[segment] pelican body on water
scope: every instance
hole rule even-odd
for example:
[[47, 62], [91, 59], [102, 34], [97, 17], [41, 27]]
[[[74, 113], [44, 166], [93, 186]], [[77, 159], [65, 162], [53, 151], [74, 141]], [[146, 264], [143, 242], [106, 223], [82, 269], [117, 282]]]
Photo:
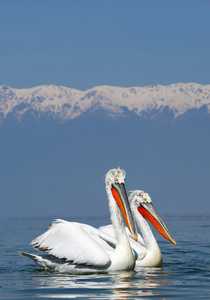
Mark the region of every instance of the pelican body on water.
[[[33, 240], [31, 244], [34, 248], [45, 253], [44, 255], [38, 255], [20, 252], [21, 255], [29, 257], [43, 269], [54, 271], [78, 274], [113, 271], [128, 271], [140, 267], [161, 267], [163, 262], [161, 251], [146, 219], [150, 221], [159, 232], [167, 239], [176, 245], [175, 240], [153, 207], [152, 200], [148, 194], [140, 190], [136, 190], [131, 193], [128, 199], [124, 184], [125, 180], [125, 171], [119, 169], [111, 169], [106, 175], [105, 181], [111, 219], [112, 225], [103, 226], [98, 229], [86, 224], [74, 222], [70, 222], [58, 219], [54, 221], [47, 231]], [[136, 221], [143, 237], [137, 231], [135, 221]], [[124, 228], [123, 217], [127, 226]]]
[[47, 231], [33, 240], [30, 244], [36, 249], [45, 252], [44, 256], [20, 252], [21, 255], [29, 257], [43, 269], [53, 271], [66, 272], [76, 274], [93, 273], [98, 272], [122, 270], [133, 270], [135, 266], [136, 257], [130, 245], [123, 222], [122, 215], [134, 240], [137, 240], [137, 231], [128, 200], [124, 184], [125, 180], [125, 171], [119, 169], [111, 169], [106, 175], [105, 181], [113, 230], [115, 237], [115, 247], [109, 244], [106, 238], [107, 234], [105, 234], [98, 229], [88, 225], [74, 222], [69, 222], [62, 220], [55, 220]]

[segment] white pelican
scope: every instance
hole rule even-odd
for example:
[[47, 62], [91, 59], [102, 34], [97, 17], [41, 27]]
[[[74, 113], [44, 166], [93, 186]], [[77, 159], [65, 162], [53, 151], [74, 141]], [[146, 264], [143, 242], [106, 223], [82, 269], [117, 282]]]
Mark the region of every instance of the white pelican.
[[[129, 199], [131, 210], [133, 214], [135, 220], [140, 229], [142, 236], [138, 235], [138, 241], [134, 241], [127, 229], [131, 246], [138, 256], [136, 262], [136, 267], [161, 267], [163, 262], [162, 255], [159, 247], [150, 227], [145, 218], [147, 218], [160, 233], [167, 239], [171, 242], [176, 245], [176, 243], [174, 239], [164, 223], [158, 215], [155, 210], [150, 197], [146, 192], [139, 190], [135, 190], [130, 194]], [[102, 232], [108, 234], [113, 237], [113, 229], [112, 225], [108, 225], [99, 228]], [[115, 243], [112, 241], [113, 245]]]
[[107, 196], [108, 196], [111, 219], [116, 240], [116, 247], [114, 248], [108, 244], [102, 236], [107, 236], [97, 229], [91, 226], [83, 224], [61, 220], [57, 220], [51, 225], [47, 231], [33, 240], [31, 243], [35, 249], [49, 253], [44, 255], [37, 255], [20, 252], [21, 255], [29, 257], [43, 269], [54, 271], [74, 273], [79, 274], [117, 270], [133, 270], [135, 266], [135, 262], [136, 258], [133, 253], [127, 235], [126, 235], [120, 210], [129, 229], [134, 239], [137, 240], [137, 229], [130, 208], [124, 184], [125, 178], [125, 172], [119, 168], [110, 170], [107, 174], [105, 179]]

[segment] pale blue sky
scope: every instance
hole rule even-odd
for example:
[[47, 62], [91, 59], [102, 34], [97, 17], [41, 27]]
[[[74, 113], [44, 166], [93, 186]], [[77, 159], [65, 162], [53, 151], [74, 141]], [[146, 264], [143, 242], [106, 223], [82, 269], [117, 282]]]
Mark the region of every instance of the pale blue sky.
[[152, 84], [168, 84], [178, 82], [196, 82], [204, 84], [209, 83], [210, 73], [210, 40], [209, 36], [210, 28], [210, 1], [204, 0], [178, 0], [174, 1], [164, 0], [132, 0], [128, 1], [120, 0], [29, 0], [0, 0], [0, 85], [5, 84], [17, 88], [26, 88], [38, 85], [49, 84], [61, 85], [84, 90], [97, 85], [132, 86], [142, 86]]
[[[210, 212], [209, 191], [209, 152], [210, 146], [209, 117], [204, 111], [195, 111], [176, 121], [172, 124], [163, 120], [143, 120], [134, 117], [117, 121], [97, 117], [92, 119], [87, 116], [58, 126], [52, 122], [26, 120], [18, 126], [11, 117], [0, 127], [0, 197], [2, 201], [0, 217], [17, 216], [57, 216], [109, 215], [104, 184], [104, 176], [110, 168], [121, 166], [127, 173], [127, 190], [144, 189], [150, 194], [158, 211], [163, 214], [205, 214]], [[203, 84], [210, 84], [210, 1], [204, 0], [135, 0], [74, 0], [0, 0], [0, 84], [6, 84], [15, 88], [28, 88], [39, 85], [48, 84], [60, 85], [84, 90], [99, 85], [128, 86], [143, 86], [153, 84], [169, 84], [179, 82], [195, 82]]]

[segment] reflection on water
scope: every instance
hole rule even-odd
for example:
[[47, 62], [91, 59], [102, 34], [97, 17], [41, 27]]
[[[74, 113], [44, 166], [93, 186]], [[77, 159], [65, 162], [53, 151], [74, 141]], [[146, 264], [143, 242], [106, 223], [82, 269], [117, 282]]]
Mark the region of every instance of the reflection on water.
[[110, 299], [127, 299], [131, 297], [140, 296], [158, 295], [159, 293], [155, 290], [161, 286], [164, 282], [165, 280], [159, 278], [160, 272], [157, 279], [155, 275], [158, 272], [154, 269], [143, 269], [139, 271], [137, 272], [139, 273], [130, 274], [129, 276], [125, 276], [122, 274], [113, 277], [114, 285], [111, 290], [112, 292]]
[[39, 222], [9, 223], [1, 224], [0, 229], [0, 299], [44, 299], [48, 298], [59, 299], [124, 299], [146, 299], [150, 298], [155, 299], [169, 299], [176, 298], [181, 299], [185, 298], [190, 299], [209, 299], [210, 291], [210, 220], [190, 220], [184, 221], [178, 220], [168, 220], [167, 223], [178, 243], [176, 247], [163, 239], [157, 235], [158, 240], [163, 256], [164, 261], [163, 268], [145, 268], [132, 272], [114, 272], [106, 274], [78, 275], [77, 276], [40, 271], [34, 263], [28, 259], [21, 257], [17, 251], [22, 251], [31, 252], [31, 247], [27, 245], [31, 240], [41, 229], [46, 227], [46, 222], [41, 223]]
[[114, 272], [107, 274], [90, 275], [78, 276], [58, 274], [51, 274], [44, 271], [37, 272], [36, 276], [32, 277], [30, 292], [34, 292], [37, 297], [52, 298], [79, 298], [106, 299], [127, 299], [139, 297], [159, 295], [161, 293], [156, 289], [159, 289], [166, 284], [165, 276], [168, 274], [161, 269], [148, 269], [144, 268], [137, 272], [132, 271], [130, 272]]

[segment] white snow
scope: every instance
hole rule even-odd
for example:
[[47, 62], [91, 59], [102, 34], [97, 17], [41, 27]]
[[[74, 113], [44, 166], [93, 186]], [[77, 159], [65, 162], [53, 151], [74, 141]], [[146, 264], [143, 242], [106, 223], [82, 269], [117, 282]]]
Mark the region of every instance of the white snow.
[[210, 114], [210, 85], [203, 85], [195, 83], [178, 83], [165, 86], [161, 85], [140, 87], [131, 87], [127, 88], [123, 87], [101, 86], [97, 86], [91, 89], [84, 91], [74, 89], [61, 86], [47, 85], [39, 86], [27, 89], [16, 89], [5, 86], [0, 86], [0, 116], [6, 118], [9, 113], [14, 113], [20, 119], [23, 114], [30, 110], [39, 114], [45, 113], [50, 114], [59, 119], [66, 120], [75, 118], [90, 109], [94, 110], [101, 109], [108, 111], [112, 115], [124, 115], [123, 107], [125, 107], [130, 111], [134, 111], [138, 116], [144, 111], [149, 111], [153, 109], [161, 110], [167, 106], [173, 111], [175, 117], [184, 113], [189, 109], [195, 108], [199, 108], [206, 105]]

